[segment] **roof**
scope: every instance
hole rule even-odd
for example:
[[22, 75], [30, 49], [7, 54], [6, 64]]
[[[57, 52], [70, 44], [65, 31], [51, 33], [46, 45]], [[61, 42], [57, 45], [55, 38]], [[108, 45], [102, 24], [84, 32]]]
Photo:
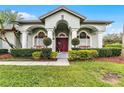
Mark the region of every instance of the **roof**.
[[[4, 29], [12, 29], [13, 27], [13, 25], [11, 24], [6, 24], [8, 25], [4, 25]], [[1, 30], [1, 26], [0, 28]]]
[[80, 14], [69, 9], [63, 6], [60, 6], [60, 7], [52, 11], [51, 11], [44, 15], [40, 16], [40, 19], [42, 19], [46, 18], [51, 15], [57, 13], [59, 11], [63, 10], [68, 12], [69, 13], [73, 14], [75, 16], [79, 17], [81, 19], [86, 19], [86, 17], [81, 15]]
[[109, 21], [99, 20], [87, 20], [83, 21], [83, 24], [109, 24], [113, 23], [113, 21]]
[[[15, 31], [17, 27], [18, 29], [18, 26], [16, 24], [15, 27], [16, 28], [13, 28], [13, 24], [6, 24], [8, 25], [4, 25], [4, 30], [7, 31], [13, 31], [15, 29]], [[1, 31], [1, 27], [0, 29]]]
[[41, 25], [41, 21], [39, 20], [18, 20], [20, 21], [15, 21], [21, 24], [33, 24], [31, 23], [36, 24], [40, 23]]
[[76, 16], [81, 19], [80, 23], [83, 24], [106, 24], [107, 25], [112, 23], [114, 21], [110, 21], [98, 20], [86, 20], [86, 17], [81, 15], [80, 14], [69, 9], [63, 6], [61, 6], [56, 9], [50, 12], [48, 12], [48, 13], [41, 16], [40, 17], [39, 19], [35, 20], [20, 20], [15, 22], [18, 22], [20, 24], [44, 24], [45, 22], [44, 21], [46, 20], [42, 20], [62, 10], [67, 11], [69, 13], [74, 14], [72, 15]]

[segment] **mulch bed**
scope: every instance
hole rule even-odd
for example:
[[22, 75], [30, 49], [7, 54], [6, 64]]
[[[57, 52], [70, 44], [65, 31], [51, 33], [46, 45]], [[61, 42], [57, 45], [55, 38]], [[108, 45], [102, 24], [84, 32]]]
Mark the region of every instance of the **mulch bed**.
[[0, 54], [0, 59], [5, 59], [14, 57], [12, 55], [8, 53], [9, 54]]
[[23, 61], [40, 61], [49, 62], [47, 61], [53, 62], [57, 60], [56, 58], [47, 59], [43, 58], [42, 58], [38, 60], [36, 60], [31, 57], [14, 57], [10, 54], [0, 54], [0, 61], [11, 61], [9, 62], [14, 61], [18, 61], [16, 62], [20, 61], [18, 62]]
[[112, 62], [124, 64], [124, 58], [119, 56], [120, 57], [112, 57], [100, 58], [96, 58], [96, 61], [103, 61]]

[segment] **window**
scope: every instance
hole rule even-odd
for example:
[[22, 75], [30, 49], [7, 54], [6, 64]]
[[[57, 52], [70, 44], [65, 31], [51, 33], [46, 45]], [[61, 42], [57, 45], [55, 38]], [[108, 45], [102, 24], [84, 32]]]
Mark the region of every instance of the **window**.
[[66, 37], [65, 34], [62, 33], [58, 36], [62, 37]]
[[88, 38], [89, 40], [89, 36], [84, 32], [81, 32], [79, 37], [81, 38], [79, 39], [83, 39]]
[[43, 41], [44, 36], [45, 38], [45, 33], [43, 32], [39, 32], [34, 38], [34, 44], [36, 47], [39, 46], [44, 46]]
[[80, 44], [79, 45], [80, 48], [89, 48], [90, 46], [90, 39], [89, 35], [85, 32], [81, 32], [79, 35]]
[[67, 35], [64, 33], [62, 32], [58, 34], [58, 37], [61, 38], [67, 38]]

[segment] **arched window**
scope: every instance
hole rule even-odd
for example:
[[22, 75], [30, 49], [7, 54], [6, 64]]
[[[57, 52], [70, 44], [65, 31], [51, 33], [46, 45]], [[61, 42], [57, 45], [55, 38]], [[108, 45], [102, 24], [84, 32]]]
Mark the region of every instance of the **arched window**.
[[65, 34], [62, 33], [58, 36], [62, 37], [65, 37]]
[[43, 32], [39, 32], [34, 38], [34, 46], [38, 47], [43, 46], [44, 46], [43, 41], [44, 36], [45, 38], [45, 33]]
[[59, 39], [60, 38], [67, 38], [67, 35], [65, 33], [61, 32], [58, 34]]
[[82, 39], [89, 38], [89, 37], [85, 32], [81, 32], [79, 36], [81, 40]]
[[90, 36], [85, 32], [80, 32], [79, 35], [80, 44], [79, 47], [82, 48], [89, 48], [90, 46]]

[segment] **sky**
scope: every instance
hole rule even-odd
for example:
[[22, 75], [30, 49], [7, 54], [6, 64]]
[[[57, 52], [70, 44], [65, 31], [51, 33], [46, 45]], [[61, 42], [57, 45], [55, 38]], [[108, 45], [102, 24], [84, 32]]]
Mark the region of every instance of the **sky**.
[[[119, 5], [114, 5], [116, 6], [112, 5], [68, 5], [64, 6], [74, 11], [79, 13], [84, 16], [86, 16], [88, 20], [100, 20], [111, 21], [115, 21], [112, 24], [107, 27], [107, 32], [106, 30], [105, 34], [111, 33], [115, 33], [122, 32], [123, 28], [124, 20], [124, 4], [123, 6]], [[24, 16], [25, 20], [28, 19], [37, 19], [42, 15], [46, 13], [59, 7], [59, 5], [0, 5], [0, 10], [10, 10], [17, 11]]]

